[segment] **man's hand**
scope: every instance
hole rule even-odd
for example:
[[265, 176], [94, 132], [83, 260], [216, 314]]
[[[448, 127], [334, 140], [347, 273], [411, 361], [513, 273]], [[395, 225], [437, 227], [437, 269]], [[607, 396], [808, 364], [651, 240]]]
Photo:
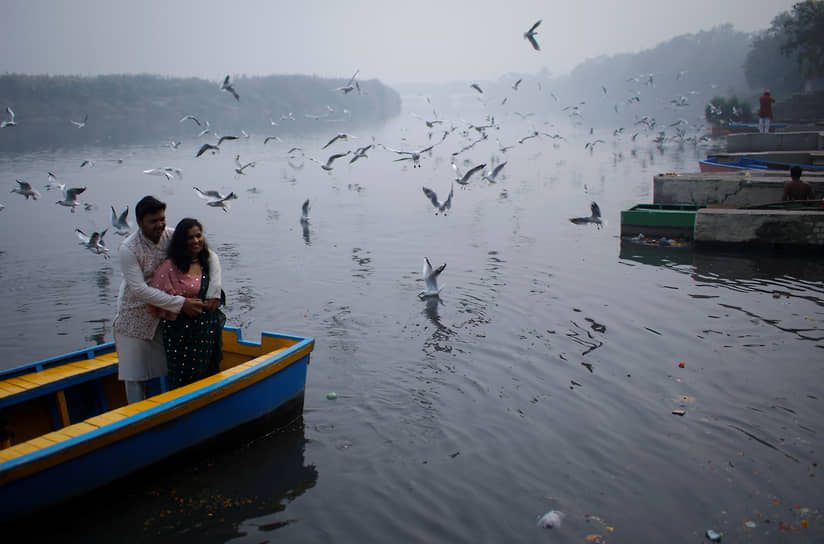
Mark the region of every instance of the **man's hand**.
[[203, 303], [201, 299], [197, 298], [186, 298], [182, 308], [182, 312], [191, 317], [197, 316], [201, 314], [203, 310]]
[[210, 298], [205, 301], [203, 305], [203, 310], [207, 312], [211, 312], [216, 310], [220, 303], [220, 298]]

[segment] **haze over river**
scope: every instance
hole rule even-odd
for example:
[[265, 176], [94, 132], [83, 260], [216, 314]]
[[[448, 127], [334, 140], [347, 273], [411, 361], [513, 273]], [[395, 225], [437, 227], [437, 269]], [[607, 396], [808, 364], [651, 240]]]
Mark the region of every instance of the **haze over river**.
[[[462, 170], [496, 156], [508, 162], [495, 185], [474, 176], [467, 187], [456, 185], [449, 213], [439, 215], [421, 191], [424, 185], [445, 198], [452, 182], [451, 154], [477, 136], [460, 137], [461, 127], [414, 167], [383, 148], [372, 149], [368, 159], [336, 161], [330, 174], [308, 159], [288, 165], [285, 152], [295, 144], [319, 160], [375, 141], [395, 149], [418, 150], [430, 143], [424, 123], [408, 114], [430, 111], [421, 97], [405, 97], [405, 113], [381, 127], [319, 150], [341, 128], [332, 124], [316, 137], [263, 144], [264, 134], [222, 144], [220, 154], [194, 157], [203, 140], [185, 140], [177, 151], [164, 146], [104, 147], [0, 155], [0, 178], [7, 188], [0, 217], [0, 292], [5, 308], [0, 329], [0, 367], [7, 368], [110, 340], [120, 277], [116, 250], [120, 238], [110, 229], [105, 238], [113, 257], [109, 261], [80, 247], [73, 229], [100, 230], [108, 226], [111, 204], [119, 211], [151, 193], [168, 203], [169, 226], [186, 216], [198, 217], [222, 263], [229, 325], [240, 326], [245, 338], [257, 340], [262, 329], [315, 337], [301, 423], [253, 441], [151, 469], [20, 527], [34, 540], [125, 543], [157, 539], [179, 542], [701, 542], [708, 528], [723, 533], [724, 542], [811, 542], [824, 540], [822, 464], [824, 397], [824, 262], [790, 255], [707, 252], [684, 247], [653, 247], [619, 240], [620, 210], [650, 200], [654, 173], [695, 171], [707, 148], [669, 143], [658, 149], [648, 135], [615, 137], [605, 131], [593, 152], [585, 149], [590, 127], [558, 128], [568, 141], [539, 137], [515, 143], [533, 130], [528, 122], [509, 116], [483, 141], [457, 158]], [[60, 197], [43, 189], [49, 170], [70, 186], [87, 186], [76, 214], [54, 203]], [[445, 264], [440, 299], [419, 300], [423, 257]], [[191, 187], [236, 192], [229, 213], [205, 205]], [[587, 215], [593, 199], [604, 213], [605, 228], [571, 224], [567, 218]], [[36, 202], [8, 193], [17, 178], [32, 182], [43, 194]], [[566, 514], [562, 526], [540, 529], [536, 520], [552, 509]], [[183, 180], [143, 175], [143, 170], [167, 166], [183, 169]], [[258, 163], [236, 179], [234, 155]], [[308, 230], [299, 223], [301, 203], [311, 199]], [[470, 110], [465, 118], [479, 124], [484, 120]], [[501, 154], [495, 140], [515, 147]]]

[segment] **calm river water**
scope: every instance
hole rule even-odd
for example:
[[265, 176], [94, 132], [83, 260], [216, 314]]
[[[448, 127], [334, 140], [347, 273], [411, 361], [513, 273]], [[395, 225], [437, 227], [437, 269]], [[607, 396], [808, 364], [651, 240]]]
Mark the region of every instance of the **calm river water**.
[[[453, 178], [450, 154], [470, 141], [455, 131], [414, 169], [383, 148], [352, 164], [341, 158], [329, 174], [312, 161], [288, 165], [285, 151], [295, 144], [317, 159], [376, 141], [396, 149], [420, 149], [429, 143], [425, 126], [406, 112], [391, 123], [319, 150], [340, 129], [332, 124], [316, 137], [263, 144], [263, 135], [223, 144], [221, 153], [194, 158], [202, 140], [188, 140], [177, 150], [156, 146], [72, 149], [20, 155], [0, 154], [0, 177], [10, 191], [16, 178], [31, 181], [44, 195], [38, 202], [6, 193], [0, 218], [0, 292], [5, 308], [0, 329], [0, 367], [7, 368], [109, 340], [120, 277], [116, 261], [117, 234], [105, 235], [114, 257], [108, 261], [79, 247], [73, 229], [105, 229], [112, 204], [119, 210], [149, 193], [167, 201], [170, 226], [186, 215], [203, 220], [208, 241], [222, 259], [229, 324], [241, 327], [247, 339], [269, 329], [315, 337], [302, 422], [261, 438], [148, 471], [19, 526], [31, 539], [88, 542], [174, 541], [179, 542], [702, 542], [709, 528], [723, 534], [724, 542], [811, 542], [824, 540], [822, 464], [824, 397], [824, 273], [823, 261], [771, 254], [731, 254], [620, 243], [620, 209], [651, 200], [652, 176], [658, 172], [695, 171], [707, 148], [669, 143], [659, 150], [644, 134], [635, 141], [606, 132], [592, 154], [583, 145], [593, 137], [584, 126], [566, 130], [567, 142], [535, 138], [515, 144], [533, 129], [517, 117], [500, 118], [501, 129], [458, 158], [463, 169], [496, 156], [508, 161], [496, 185], [475, 177], [466, 188], [456, 185], [450, 212], [438, 216], [420, 188], [427, 186], [445, 198]], [[93, 208], [72, 213], [43, 188], [49, 170], [69, 186], [86, 185], [80, 200]], [[423, 257], [446, 264], [441, 300], [419, 300]], [[237, 193], [229, 213], [204, 205], [191, 186]], [[588, 215], [590, 200], [598, 201], [607, 223], [603, 229], [571, 224], [567, 218]], [[141, 172], [166, 165], [183, 169], [183, 179], [165, 180]], [[566, 514], [560, 528], [538, 528], [537, 519], [552, 509]], [[236, 179], [233, 155], [258, 164]], [[312, 202], [308, 230], [300, 227], [300, 206], [307, 197]], [[407, 97], [407, 108], [427, 112], [421, 97]], [[515, 148], [500, 153], [495, 140]]]

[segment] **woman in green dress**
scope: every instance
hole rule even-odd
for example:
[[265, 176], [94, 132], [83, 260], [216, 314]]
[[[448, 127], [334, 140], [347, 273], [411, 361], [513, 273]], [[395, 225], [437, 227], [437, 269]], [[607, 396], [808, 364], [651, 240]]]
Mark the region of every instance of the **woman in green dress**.
[[167, 384], [170, 390], [218, 373], [222, 353], [222, 330], [226, 317], [219, 308], [221, 300], [221, 274], [219, 261], [216, 254], [209, 249], [203, 234], [202, 225], [196, 219], [186, 218], [178, 222], [168, 248], [168, 258], [160, 264], [153, 275], [151, 286], [175, 295], [200, 298], [204, 301], [202, 313], [194, 318], [181, 313], [177, 314], [150, 306], [149, 311], [162, 319], [163, 337], [168, 369]]

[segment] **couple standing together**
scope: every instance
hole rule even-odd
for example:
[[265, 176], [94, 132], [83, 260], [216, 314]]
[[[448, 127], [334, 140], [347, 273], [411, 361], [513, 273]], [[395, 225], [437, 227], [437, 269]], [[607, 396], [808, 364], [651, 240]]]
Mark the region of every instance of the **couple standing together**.
[[225, 316], [219, 309], [222, 291], [220, 265], [217, 255], [208, 248], [201, 225], [196, 219], [185, 218], [173, 229], [166, 227], [166, 204], [151, 196], [145, 196], [135, 208], [138, 229], [126, 238], [120, 248], [120, 263], [123, 279], [118, 296], [117, 315], [114, 322], [114, 333], [119, 362], [119, 379], [125, 382], [127, 399], [130, 404], [147, 398], [147, 384], [166, 375], [169, 390], [217, 373], [222, 355], [222, 332]]

